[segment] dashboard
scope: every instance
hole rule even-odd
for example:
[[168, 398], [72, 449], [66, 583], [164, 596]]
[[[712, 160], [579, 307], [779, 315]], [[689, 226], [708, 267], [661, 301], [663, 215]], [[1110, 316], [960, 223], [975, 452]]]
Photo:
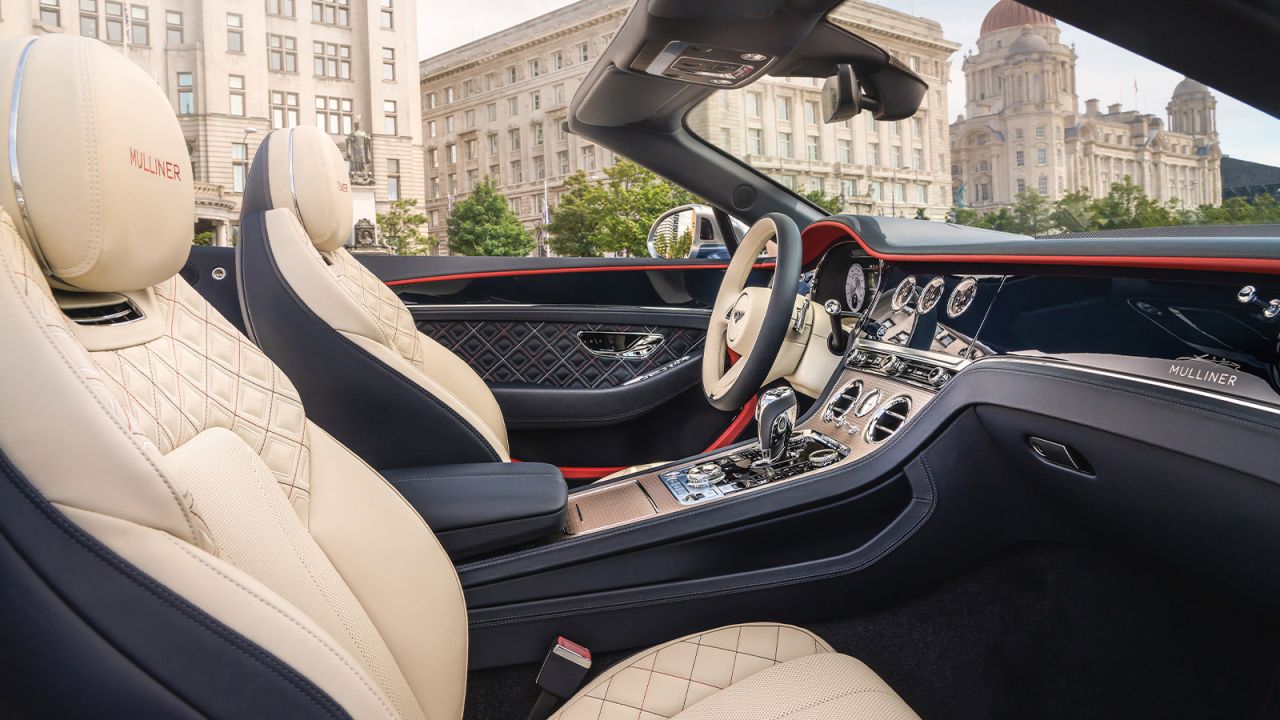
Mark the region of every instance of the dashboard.
[[1158, 269], [1027, 266], [1013, 268], [976, 262], [956, 263], [885, 261], [870, 256], [856, 241], [832, 244], [815, 268], [810, 299], [830, 315], [835, 304], [850, 336], [867, 348], [965, 364], [992, 356], [1016, 356], [1120, 373], [1280, 407], [1280, 303], [1273, 305], [1270, 298], [1280, 298], [1280, 285], [1273, 276], [1183, 272]]

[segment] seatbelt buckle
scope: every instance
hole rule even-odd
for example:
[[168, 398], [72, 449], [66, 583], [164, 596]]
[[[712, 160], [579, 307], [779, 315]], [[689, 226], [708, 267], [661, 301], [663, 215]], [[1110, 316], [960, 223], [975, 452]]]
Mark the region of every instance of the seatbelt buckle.
[[590, 668], [592, 661], [590, 649], [559, 636], [550, 649], [537, 675], [536, 684], [545, 692], [563, 699], [569, 699], [577, 692]]

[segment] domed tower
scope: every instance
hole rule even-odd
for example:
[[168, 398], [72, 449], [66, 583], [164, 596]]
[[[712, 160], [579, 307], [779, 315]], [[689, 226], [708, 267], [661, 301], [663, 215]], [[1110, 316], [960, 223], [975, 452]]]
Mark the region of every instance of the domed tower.
[[1075, 81], [1075, 52], [1059, 42], [1060, 30], [1052, 17], [1012, 0], [999, 0], [985, 16], [977, 43], [978, 52], [965, 58], [963, 68], [966, 79], [966, 116], [971, 118], [995, 114], [1029, 103], [1042, 110], [1074, 112], [1076, 108]]
[[1181, 133], [1204, 138], [1210, 143], [1217, 140], [1216, 119], [1216, 99], [1205, 85], [1185, 76], [1176, 87], [1167, 108], [1169, 120], [1169, 128], [1172, 132]]

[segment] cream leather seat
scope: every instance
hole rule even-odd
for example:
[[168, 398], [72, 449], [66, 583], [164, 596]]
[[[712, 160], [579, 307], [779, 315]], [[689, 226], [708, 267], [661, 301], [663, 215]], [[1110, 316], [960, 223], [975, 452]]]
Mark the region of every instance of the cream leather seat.
[[244, 197], [237, 260], [243, 314], [247, 328], [260, 347], [294, 379], [314, 419], [373, 465], [384, 468], [459, 462], [510, 461], [503, 413], [486, 384], [466, 362], [418, 330], [410, 313], [398, 297], [344, 248], [352, 223], [352, 201], [344, 159], [332, 140], [314, 126], [277, 130], [266, 136], [253, 161]]
[[[468, 656], [466, 608], [455, 572], [425, 523], [380, 476], [315, 424], [288, 378], [177, 275], [191, 242], [192, 171], [181, 131], [164, 94], [147, 74], [106, 45], [76, 37], [53, 35], [0, 42], [0, 117], [8, 118], [17, 153], [6, 156], [0, 190], [0, 538], [0, 705], [16, 716], [461, 718]], [[900, 698], [865, 666], [796, 627], [761, 624], [721, 629], [667, 643], [606, 671], [564, 707], [562, 718], [915, 717]]]

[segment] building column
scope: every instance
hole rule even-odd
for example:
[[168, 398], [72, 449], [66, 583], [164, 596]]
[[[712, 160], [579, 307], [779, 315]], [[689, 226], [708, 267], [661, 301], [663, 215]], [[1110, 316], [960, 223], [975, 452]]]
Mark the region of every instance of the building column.
[[229, 244], [229, 223], [225, 220], [220, 220], [215, 227], [215, 232], [214, 245], [218, 247], [227, 247]]

